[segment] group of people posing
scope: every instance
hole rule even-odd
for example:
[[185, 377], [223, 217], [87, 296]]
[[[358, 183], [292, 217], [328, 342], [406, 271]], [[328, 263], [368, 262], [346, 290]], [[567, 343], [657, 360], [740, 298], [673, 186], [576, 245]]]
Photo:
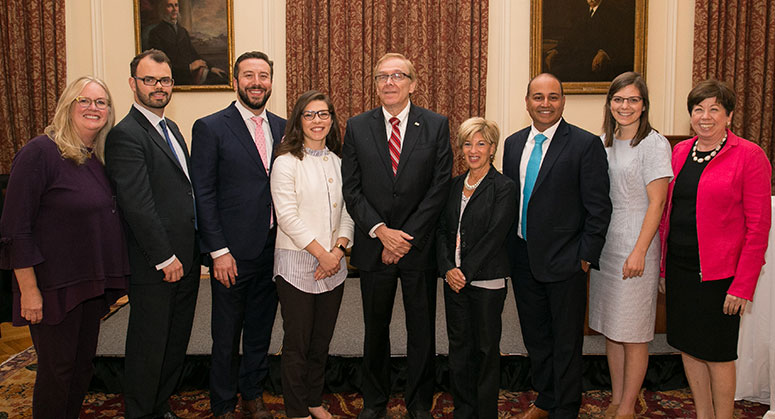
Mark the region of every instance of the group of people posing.
[[[560, 80], [546, 72], [529, 81], [524, 101], [533, 124], [505, 139], [502, 174], [492, 164], [501, 135], [495, 123], [476, 116], [463, 122], [451, 143], [448, 118], [410, 102], [419, 79], [413, 64], [401, 54], [387, 53], [375, 65], [373, 78], [381, 106], [348, 119], [343, 140], [333, 104], [325, 93], [311, 90], [299, 96], [287, 121], [265, 109], [272, 90], [273, 63], [263, 52], [245, 52], [234, 62], [236, 100], [223, 110], [194, 122], [190, 156], [178, 125], [164, 116], [174, 83], [168, 57], [159, 50], [147, 50], [131, 60], [129, 82], [135, 101], [127, 116], [114, 127], [115, 111], [106, 83], [89, 76], [74, 81], [62, 93], [51, 125], [19, 151], [13, 164], [0, 226], [0, 267], [14, 270], [14, 325], [28, 325], [39, 359], [32, 406], [35, 418], [77, 418], [91, 377], [101, 315], [128, 289], [130, 305], [124, 376], [126, 418], [176, 418], [167, 401], [179, 381], [192, 326], [202, 263], [210, 266], [212, 294], [210, 405], [215, 417], [271, 418], [262, 400], [271, 332], [279, 299], [284, 328], [281, 371], [286, 416], [293, 418], [331, 418], [322, 403], [325, 366], [347, 275], [346, 250], [352, 246], [350, 263], [359, 269], [365, 328], [361, 388], [364, 403], [360, 419], [384, 418], [391, 390], [389, 326], [399, 279], [406, 313], [407, 375], [403, 395], [410, 418], [430, 418], [434, 391], [435, 319], [438, 278], [442, 276], [449, 349], [449, 380], [457, 418], [496, 418], [498, 411], [501, 317], [510, 277], [537, 396], [522, 418], [576, 418], [582, 401], [582, 346], [589, 271], [589, 326], [604, 334], [613, 392], [606, 418], [632, 418], [648, 362], [648, 342], [653, 340], [657, 289], [667, 292], [668, 343], [680, 350], [699, 418], [732, 418], [739, 317], [752, 297], [764, 259], [770, 225], [771, 166], [761, 148], [729, 131], [736, 95], [723, 83], [711, 80], [697, 84], [687, 102], [695, 137], [672, 147], [649, 123], [649, 96], [643, 77], [630, 71], [615, 78], [605, 99], [603, 133], [600, 138], [563, 120], [565, 98]], [[458, 149], [468, 170], [452, 179], [452, 146]]]

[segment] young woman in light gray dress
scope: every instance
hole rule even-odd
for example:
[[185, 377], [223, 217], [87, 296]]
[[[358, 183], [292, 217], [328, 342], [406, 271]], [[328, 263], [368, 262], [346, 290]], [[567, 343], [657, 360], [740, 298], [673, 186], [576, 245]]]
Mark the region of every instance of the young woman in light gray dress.
[[608, 92], [605, 107], [603, 139], [609, 161], [610, 191], [613, 210], [604, 248], [601, 255], [599, 271], [592, 271], [590, 284], [589, 327], [606, 336], [606, 351], [612, 383], [612, 400], [606, 412], [606, 418], [633, 418], [635, 404], [648, 366], [648, 341], [653, 341], [659, 270], [660, 247], [657, 232], [666, 198], [667, 186], [672, 177], [670, 143], [652, 128], [648, 120], [649, 102], [646, 83], [638, 73], [626, 72], [614, 79]]

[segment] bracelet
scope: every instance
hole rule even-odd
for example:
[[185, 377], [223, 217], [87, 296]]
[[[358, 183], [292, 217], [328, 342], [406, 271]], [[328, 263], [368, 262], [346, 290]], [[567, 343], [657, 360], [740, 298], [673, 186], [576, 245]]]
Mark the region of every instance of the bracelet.
[[337, 243], [334, 248], [336, 249], [336, 248], [340, 249], [343, 253], [344, 254], [346, 254], [346, 248], [341, 243]]

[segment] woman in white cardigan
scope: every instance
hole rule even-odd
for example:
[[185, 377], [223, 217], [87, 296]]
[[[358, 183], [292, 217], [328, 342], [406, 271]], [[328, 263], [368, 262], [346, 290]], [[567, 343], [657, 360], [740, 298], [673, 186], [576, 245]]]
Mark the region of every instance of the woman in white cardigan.
[[342, 194], [340, 132], [334, 113], [334, 108], [327, 94], [312, 90], [302, 94], [296, 103], [287, 124], [284, 140], [277, 148], [271, 175], [271, 191], [277, 217], [278, 228], [275, 252], [274, 276], [280, 301], [284, 332], [281, 366], [282, 385], [287, 417], [292, 418], [304, 418], [329, 419], [331, 415], [322, 405], [325, 365], [342, 298], [347, 269], [344, 254], [353, 237], [353, 222], [346, 210]]

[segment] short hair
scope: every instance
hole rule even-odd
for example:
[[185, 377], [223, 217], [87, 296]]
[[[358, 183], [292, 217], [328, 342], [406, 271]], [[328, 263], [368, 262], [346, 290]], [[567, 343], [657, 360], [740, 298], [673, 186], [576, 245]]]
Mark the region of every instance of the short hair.
[[236, 79], [239, 73], [239, 64], [243, 61], [249, 59], [259, 59], [263, 60], [269, 64], [270, 70], [270, 79], [273, 78], [273, 61], [269, 59], [268, 55], [262, 52], [258, 51], [250, 51], [242, 54], [238, 57], [234, 64], [233, 69], [233, 77]]
[[96, 83], [105, 91], [108, 107], [106, 111], [106, 122], [102, 129], [97, 133], [92, 146], [94, 154], [100, 162], [104, 164], [104, 149], [105, 139], [109, 130], [113, 127], [115, 120], [115, 114], [111, 94], [105, 82], [95, 77], [89, 76], [83, 76], [70, 83], [63, 92], [58, 101], [52, 123], [45, 128], [44, 133], [54, 141], [63, 157], [71, 160], [81, 166], [89, 157], [90, 153], [84, 145], [75, 127], [71, 117], [72, 108], [77, 105], [74, 99], [79, 96], [85, 87], [91, 83]]
[[392, 58], [396, 58], [400, 59], [404, 61], [407, 67], [409, 72], [408, 77], [413, 81], [417, 81], [417, 73], [411, 61], [402, 54], [398, 53], [390, 52], [383, 55], [377, 62], [374, 68], [372, 77], [376, 77], [379, 68], [382, 63], [387, 60]]
[[700, 82], [691, 90], [687, 98], [687, 106], [690, 116], [694, 107], [706, 99], [713, 98], [724, 107], [726, 114], [729, 115], [735, 108], [736, 96], [734, 91], [727, 83], [713, 79], [709, 79]]
[[611, 110], [611, 101], [616, 92], [626, 87], [631, 85], [638, 89], [640, 95], [643, 101], [643, 110], [639, 119], [639, 127], [634, 137], [629, 144], [633, 147], [637, 146], [653, 129], [649, 121], [649, 113], [650, 103], [647, 85], [641, 74], [634, 72], [625, 72], [616, 77], [611, 83], [608, 91], [604, 108], [604, 114], [603, 131], [605, 135], [604, 146], [609, 147], [613, 146], [614, 136], [618, 126]]
[[140, 61], [146, 57], [150, 57], [154, 61], [158, 63], [165, 63], [171, 68], [171, 63], [169, 57], [163, 51], [156, 49], [148, 49], [135, 56], [130, 63], [130, 73], [131, 77], [135, 77], [137, 68]]
[[461, 149], [466, 141], [473, 137], [476, 133], [480, 133], [485, 141], [490, 144], [495, 146], [495, 152], [497, 148], [500, 134], [499, 129], [496, 123], [481, 117], [472, 117], [462, 122], [458, 129], [457, 136], [457, 146]]
[[533, 81], [539, 77], [544, 76], [544, 75], [554, 79], [559, 83], [560, 87], [560, 92], [563, 97], [564, 95], [564, 91], [563, 87], [562, 82], [557, 76], [551, 73], [540, 73], [529, 80], [528, 84], [527, 85], [525, 98], [529, 97], [530, 93], [530, 88], [532, 84]]
[[325, 102], [331, 115], [332, 123], [330, 130], [325, 140], [325, 145], [330, 151], [339, 156], [342, 148], [341, 135], [337, 120], [333, 103], [328, 95], [322, 92], [315, 90], [311, 90], [302, 94], [296, 102], [290, 116], [287, 120], [285, 134], [282, 141], [275, 151], [275, 157], [289, 153], [301, 160], [304, 158], [304, 135], [302, 125], [302, 114], [307, 105], [313, 101], [319, 100]]

